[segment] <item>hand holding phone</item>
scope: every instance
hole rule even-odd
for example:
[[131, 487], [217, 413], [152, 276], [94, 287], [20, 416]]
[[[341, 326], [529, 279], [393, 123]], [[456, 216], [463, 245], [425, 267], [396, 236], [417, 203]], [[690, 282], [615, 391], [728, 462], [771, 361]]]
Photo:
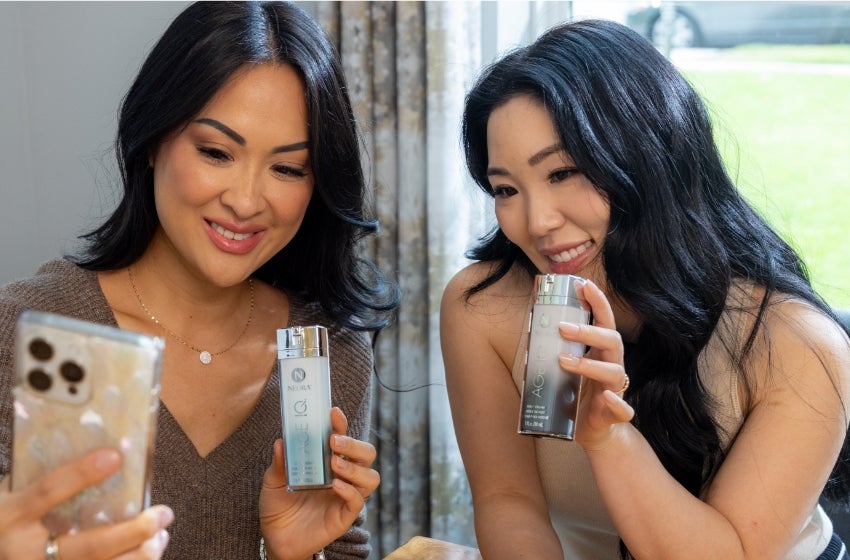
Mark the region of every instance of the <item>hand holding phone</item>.
[[[14, 492], [8, 492], [8, 478], [3, 481], [4, 490], [0, 490], [0, 559], [44, 558], [46, 554], [46, 543], [50, 533], [42, 522], [42, 517], [56, 505], [114, 474], [121, 467], [121, 454], [114, 450], [98, 449], [68, 463], [32, 482], [29, 486]], [[56, 536], [52, 541], [59, 549], [60, 558], [71, 560], [81, 557], [90, 560], [98, 558], [113, 558], [126, 553], [140, 552], [142, 557], [154, 560], [160, 557], [170, 539], [165, 529], [173, 520], [173, 512], [167, 506], [153, 506], [132, 519], [112, 526]]]
[[14, 392], [14, 426], [11, 486], [13, 491], [21, 490], [48, 473], [96, 448], [113, 448], [122, 454], [122, 465], [119, 471], [99, 484], [89, 487], [52, 509], [43, 519], [44, 525], [55, 535], [128, 519], [140, 513], [149, 503], [150, 467], [156, 423], [162, 350], [164, 346], [162, 339], [47, 313], [26, 311], [19, 318], [15, 349], [17, 376]]

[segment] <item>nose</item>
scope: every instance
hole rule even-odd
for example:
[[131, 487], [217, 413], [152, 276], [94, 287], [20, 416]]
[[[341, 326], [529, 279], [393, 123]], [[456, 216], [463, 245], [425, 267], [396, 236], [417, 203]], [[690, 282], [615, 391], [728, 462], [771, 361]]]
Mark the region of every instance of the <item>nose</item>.
[[534, 197], [530, 197], [527, 202], [527, 217], [529, 234], [535, 237], [541, 237], [560, 227], [564, 223], [564, 219], [558, 208], [557, 204], [548, 196], [537, 193]]
[[220, 193], [220, 202], [232, 211], [235, 217], [242, 219], [247, 219], [261, 212], [265, 204], [263, 185], [263, 180], [258, 173], [248, 173], [233, 178], [231, 184]]

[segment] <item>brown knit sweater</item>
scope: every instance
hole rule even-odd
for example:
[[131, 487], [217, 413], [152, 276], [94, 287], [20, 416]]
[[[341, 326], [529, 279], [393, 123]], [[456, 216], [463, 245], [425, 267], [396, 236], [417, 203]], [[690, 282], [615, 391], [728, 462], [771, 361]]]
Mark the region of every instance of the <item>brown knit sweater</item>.
[[[166, 504], [174, 510], [176, 519], [169, 529], [171, 538], [163, 559], [258, 560], [259, 537], [258, 500], [264, 471], [271, 462], [273, 441], [282, 435], [279, 405], [279, 374], [275, 367], [254, 410], [240, 427], [206, 457], [200, 457], [191, 442], [165, 406], [160, 406], [153, 471], [152, 504]], [[21, 311], [28, 308], [57, 313], [107, 325], [118, 326], [101, 290], [95, 273], [84, 270], [67, 261], [56, 260], [43, 265], [35, 276], [0, 288], [0, 478], [9, 473], [12, 430], [13, 343], [16, 319]], [[291, 295], [290, 325], [322, 324], [329, 327], [332, 380], [332, 402], [343, 410], [349, 421], [349, 435], [358, 439], [368, 438], [372, 355], [367, 335], [338, 327], [314, 305]], [[370, 550], [368, 532], [361, 527], [364, 513], [344, 536], [325, 548], [327, 557], [333, 559], [367, 558]]]

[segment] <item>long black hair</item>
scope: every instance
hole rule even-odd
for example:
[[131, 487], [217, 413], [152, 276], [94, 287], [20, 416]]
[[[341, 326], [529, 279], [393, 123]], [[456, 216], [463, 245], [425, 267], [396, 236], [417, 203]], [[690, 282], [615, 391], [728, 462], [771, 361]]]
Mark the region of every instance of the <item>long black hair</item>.
[[167, 135], [196, 115], [231, 76], [245, 64], [279, 63], [289, 65], [300, 74], [306, 94], [311, 165], [316, 187], [300, 229], [288, 245], [254, 273], [256, 277], [275, 286], [301, 292], [318, 300], [329, 316], [354, 329], [373, 329], [385, 326], [400, 297], [396, 285], [385, 278], [373, 263], [357, 255], [358, 240], [377, 231], [377, 223], [366, 215], [366, 183], [360, 159], [359, 135], [336, 51], [318, 24], [302, 8], [284, 2], [199, 2], [191, 5], [176, 17], [149, 54], [124, 99], [119, 114], [116, 150], [124, 191], [117, 208], [103, 224], [81, 237], [87, 242], [83, 254], [75, 259], [80, 266], [93, 270], [109, 270], [128, 266], [137, 260], [150, 244], [159, 223], [153, 199], [153, 175], [148, 159]]
[[[695, 496], [701, 495], [723, 461], [723, 453], [709, 398], [698, 377], [697, 360], [718, 325], [733, 279], [761, 283], [766, 289], [751, 332], [734, 357], [745, 388], [749, 386], [742, 370], [771, 296], [777, 292], [801, 298], [835, 319], [834, 313], [813, 290], [804, 264], [792, 248], [742, 198], [726, 171], [715, 144], [709, 114], [697, 93], [664, 56], [635, 32], [615, 22], [590, 20], [556, 26], [529, 46], [513, 51], [485, 69], [466, 98], [462, 135], [468, 169], [479, 187], [493, 196], [488, 179], [487, 122], [493, 110], [518, 95], [529, 95], [542, 102], [552, 119], [563, 149], [610, 204], [610, 223], [601, 254], [609, 291], [638, 314], [642, 325], [638, 340], [627, 347], [626, 365], [632, 382], [626, 396], [636, 411], [634, 422], [668, 471]], [[490, 275], [468, 291], [468, 297], [494, 283], [516, 265], [536, 274], [535, 266], [496, 226], [467, 256], [495, 264]], [[834, 486], [836, 496], [846, 492], [846, 477]], [[846, 469], [846, 448], [833, 476]]]

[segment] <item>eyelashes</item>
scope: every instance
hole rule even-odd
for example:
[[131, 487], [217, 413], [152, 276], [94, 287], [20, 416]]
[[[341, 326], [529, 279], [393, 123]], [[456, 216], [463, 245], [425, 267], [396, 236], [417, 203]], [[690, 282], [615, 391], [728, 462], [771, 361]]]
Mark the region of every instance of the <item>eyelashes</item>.
[[273, 166], [273, 170], [277, 173], [284, 176], [298, 178], [302, 178], [307, 176], [307, 172], [305, 170], [290, 166], [282, 165]]
[[[221, 149], [207, 146], [197, 146], [196, 148], [199, 153], [214, 164], [218, 165], [233, 161], [233, 159], [228, 153]], [[275, 174], [285, 179], [300, 179], [305, 177], [309, 174], [306, 169], [293, 165], [278, 164], [270, 167]]]
[[568, 180], [568, 179], [581, 172], [575, 167], [569, 167], [565, 168], [558, 169], [549, 174], [548, 178], [550, 183], [556, 183]]
[[220, 149], [202, 146], [198, 146], [197, 149], [199, 153], [208, 158], [217, 162], [230, 161], [231, 159], [227, 153]]
[[[547, 175], [546, 179], [549, 184], [556, 184], [565, 182], [582, 172], [577, 167], [566, 167], [554, 170]], [[491, 186], [491, 192], [495, 198], [508, 198], [518, 193], [516, 188], [510, 185], [504, 184]]]
[[506, 185], [499, 185], [492, 187], [492, 192], [495, 198], [507, 198], [512, 196], [516, 194], [517, 190], [513, 187]]

